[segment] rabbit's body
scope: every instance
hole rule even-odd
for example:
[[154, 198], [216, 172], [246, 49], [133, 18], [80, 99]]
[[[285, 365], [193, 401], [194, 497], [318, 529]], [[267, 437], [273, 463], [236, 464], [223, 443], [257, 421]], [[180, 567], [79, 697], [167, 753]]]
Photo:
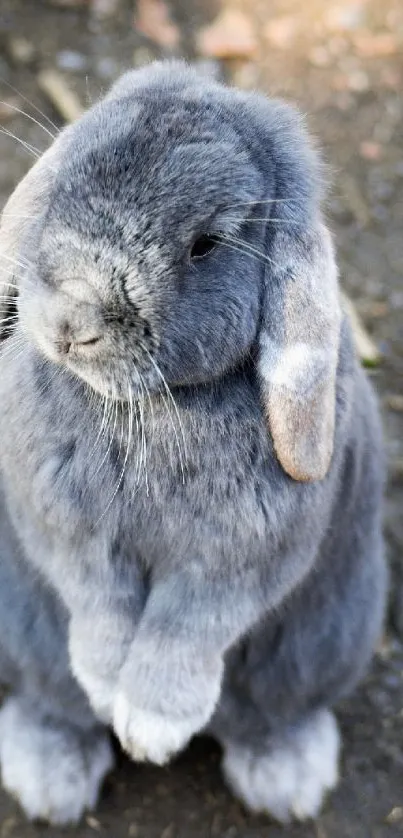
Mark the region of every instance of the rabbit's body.
[[[45, 218], [20, 252], [46, 280], [43, 290], [33, 293], [37, 274], [28, 274], [19, 307], [21, 322], [0, 355], [0, 465], [9, 514], [22, 548], [0, 548], [1, 573], [26, 575], [22, 588], [31, 585], [46, 626], [55, 623], [55, 651], [43, 652], [34, 632], [33, 660], [19, 659], [18, 649], [25, 636], [19, 620], [4, 653], [19, 674], [13, 684], [36, 708], [41, 691], [52, 693], [50, 715], [59, 727], [75, 726], [74, 746], [91, 736], [97, 783], [109, 764], [102, 733], [83, 693], [69, 674], [69, 663], [99, 719], [112, 725], [132, 757], [162, 763], [200, 729], [207, 728], [224, 744], [227, 780], [252, 808], [270, 810], [279, 818], [315, 815], [324, 793], [337, 779], [338, 735], [328, 707], [355, 683], [367, 664], [380, 629], [386, 588], [380, 517], [383, 475], [378, 417], [371, 390], [355, 358], [347, 322], [340, 327], [337, 294], [312, 303], [310, 336], [305, 344], [294, 322], [282, 321], [282, 289], [276, 298], [277, 277], [267, 291], [271, 305], [259, 374], [256, 368], [256, 332], [265, 328], [267, 312], [258, 323], [263, 290], [261, 268], [250, 258], [265, 231], [258, 217], [245, 252], [230, 252], [216, 279], [217, 255], [190, 270], [187, 281], [193, 297], [176, 280], [186, 268], [164, 248], [167, 235], [156, 197], [146, 225], [142, 207], [133, 241], [124, 200], [115, 216], [104, 208], [103, 184], [108, 180], [107, 201], [128, 169], [109, 138], [96, 133], [109, 111], [95, 111], [89, 134], [77, 127], [77, 161], [66, 154]], [[235, 213], [255, 200], [262, 205], [259, 164], [245, 174], [240, 149], [226, 165], [236, 178], [193, 198], [196, 205], [239, 202], [238, 209], [224, 215], [229, 244]], [[306, 239], [298, 235], [297, 256], [283, 233], [277, 233], [268, 263], [285, 259], [284, 283], [305, 259], [304, 277], [331, 275], [331, 252], [310, 230]], [[113, 261], [115, 278], [135, 265], [148, 276], [148, 289], [134, 274], [135, 302], [129, 325], [116, 306], [102, 327], [102, 347], [98, 348], [101, 315], [94, 310], [103, 291], [98, 282]], [[165, 143], [185, 131], [168, 87], [167, 110]], [[197, 169], [183, 163], [168, 170], [167, 185], [197, 178]], [[175, 233], [178, 242], [197, 229], [184, 205]], [[36, 814], [23, 795], [24, 780], [7, 781], [7, 757], [0, 746], [5, 784], [20, 793], [27, 811]], [[199, 81], [190, 75], [190, 108], [206, 107]], [[303, 176], [298, 200], [309, 219], [311, 178]], [[0, 625], [8, 620], [9, 601], [2, 592], [20, 585], [8, 580], [2, 587]], [[312, 421], [320, 424], [296, 445], [307, 424], [305, 405], [312, 399]], [[90, 286], [71, 284], [97, 264], [98, 277]], [[209, 151], [204, 175], [207, 181], [223, 150]], [[55, 654], [60, 668], [60, 707], [52, 679]], [[191, 130], [186, 146], [197, 157], [200, 132]], [[13, 704], [5, 706], [10, 754]], [[82, 779], [81, 808], [95, 796]], [[269, 424], [260, 392], [267, 376]], [[56, 802], [50, 809], [53, 820], [68, 820]], [[332, 350], [310, 348], [323, 335]], [[172, 72], [173, 85], [188, 77], [182, 69]], [[205, 144], [213, 141], [209, 105]], [[292, 342], [278, 365], [281, 341]], [[138, 355], [130, 362], [134, 328]], [[99, 354], [109, 339], [109, 363]], [[284, 304], [294, 312], [293, 289]], [[73, 321], [77, 344], [66, 333]], [[328, 387], [333, 375], [336, 383], [333, 397]], [[298, 310], [305, 311], [304, 298], [298, 297]], [[131, 195], [147, 193], [144, 183]], [[278, 366], [270, 372], [273, 352]], [[320, 412], [330, 409], [324, 424]]]

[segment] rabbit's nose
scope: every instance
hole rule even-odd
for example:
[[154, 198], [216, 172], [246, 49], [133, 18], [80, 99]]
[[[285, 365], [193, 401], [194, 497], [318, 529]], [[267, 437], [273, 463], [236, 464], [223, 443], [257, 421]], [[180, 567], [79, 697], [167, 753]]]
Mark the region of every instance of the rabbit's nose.
[[101, 335], [92, 331], [75, 329], [68, 321], [64, 321], [59, 328], [59, 338], [57, 342], [60, 353], [64, 355], [68, 355], [72, 347], [79, 350], [96, 345], [101, 340]]

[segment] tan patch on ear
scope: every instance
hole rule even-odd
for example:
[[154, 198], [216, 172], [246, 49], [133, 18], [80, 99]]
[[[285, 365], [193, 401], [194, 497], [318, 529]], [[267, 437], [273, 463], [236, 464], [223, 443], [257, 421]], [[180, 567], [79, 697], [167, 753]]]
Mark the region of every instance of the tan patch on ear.
[[330, 466], [333, 449], [334, 421], [334, 405], [328, 398], [326, 382], [323, 382], [311, 399], [295, 409], [295, 403], [286, 391], [278, 391], [269, 397], [269, 422], [277, 455], [285, 471], [295, 480], [309, 482], [324, 479]]
[[341, 316], [336, 269], [330, 235], [322, 224], [314, 234], [310, 233], [303, 247], [296, 247], [292, 239], [282, 238], [283, 253], [275, 257], [286, 261], [292, 269], [292, 278], [286, 281], [281, 333], [274, 328], [274, 339], [269, 336], [269, 328], [263, 327], [260, 339], [261, 353], [259, 364], [264, 405], [277, 456], [285, 471], [296, 480], [309, 481], [323, 479], [330, 466], [333, 449], [336, 389], [336, 374]]

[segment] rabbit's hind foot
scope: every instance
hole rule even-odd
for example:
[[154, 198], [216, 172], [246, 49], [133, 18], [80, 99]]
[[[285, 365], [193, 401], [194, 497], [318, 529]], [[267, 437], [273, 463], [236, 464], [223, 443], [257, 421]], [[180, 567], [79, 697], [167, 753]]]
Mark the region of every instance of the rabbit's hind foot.
[[95, 808], [103, 780], [113, 766], [113, 756], [109, 737], [106, 731], [100, 727], [85, 731], [74, 728], [61, 722], [40, 717], [23, 698], [11, 697], [4, 704], [0, 711], [0, 760], [3, 787], [16, 798], [30, 820], [43, 820], [56, 825], [64, 825], [77, 823], [85, 811]]
[[226, 744], [223, 762], [223, 772], [228, 785], [239, 799], [253, 812], [265, 812], [284, 824], [292, 820], [303, 821], [317, 816], [327, 792], [336, 786], [338, 779], [338, 765], [340, 738], [335, 717], [327, 710], [320, 710], [305, 720], [303, 724], [291, 729], [265, 749], [251, 748], [237, 744]]

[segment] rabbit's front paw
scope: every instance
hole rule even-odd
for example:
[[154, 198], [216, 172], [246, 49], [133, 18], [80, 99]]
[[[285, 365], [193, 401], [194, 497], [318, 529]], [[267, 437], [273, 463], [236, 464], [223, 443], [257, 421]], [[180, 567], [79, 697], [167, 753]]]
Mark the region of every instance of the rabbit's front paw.
[[117, 697], [114, 710], [114, 728], [123, 748], [133, 760], [140, 762], [149, 761], [161, 766], [167, 763], [173, 755], [184, 748], [194, 733], [202, 728], [209, 718], [204, 713], [194, 717], [174, 718], [138, 708], [132, 705], [124, 693], [120, 693]]
[[173, 668], [169, 679], [169, 667], [164, 679], [158, 679], [159, 669], [155, 667], [149, 680], [145, 679], [140, 687], [139, 674], [132, 673], [131, 684], [136, 684], [138, 690], [120, 688], [114, 704], [113, 725], [122, 746], [135, 761], [149, 761], [162, 766], [175, 754], [185, 747], [193, 735], [201, 731], [211, 718], [220, 694], [222, 666], [220, 661], [217, 666], [207, 674], [201, 670], [196, 676], [189, 678], [187, 668], [183, 670], [180, 678], [177, 670], [175, 679]]
[[97, 620], [89, 610], [88, 620], [81, 615], [71, 620], [69, 634], [69, 650], [71, 670], [86, 694], [93, 710], [99, 720], [108, 725], [112, 723], [114, 702], [119, 674], [124, 662], [133, 637], [134, 627], [130, 619], [123, 615], [105, 612], [98, 613]]

